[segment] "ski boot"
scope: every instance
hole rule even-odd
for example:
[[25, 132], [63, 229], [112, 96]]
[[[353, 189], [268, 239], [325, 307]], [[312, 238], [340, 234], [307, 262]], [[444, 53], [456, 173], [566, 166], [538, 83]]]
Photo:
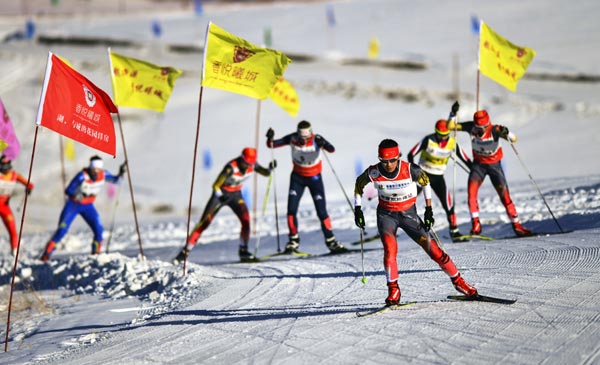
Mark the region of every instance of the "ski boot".
[[292, 235], [294, 236], [290, 236], [290, 241], [286, 244], [284, 252], [286, 254], [291, 254], [296, 252], [297, 254], [299, 247], [299, 236], [297, 235]]
[[92, 244], [91, 245], [91, 254], [93, 255], [97, 255], [101, 253], [102, 243], [103, 242], [99, 241], [93, 240]]
[[173, 265], [177, 265], [183, 262], [186, 258], [186, 251], [185, 246], [179, 253], [172, 261]]
[[515, 222], [511, 225], [513, 225], [513, 229], [517, 236], [522, 237], [530, 236], [532, 235], [532, 231], [524, 227], [518, 222]]
[[259, 261], [253, 254], [249, 252], [247, 246], [240, 246], [238, 252], [240, 259], [241, 262], [257, 262]]
[[326, 245], [330, 251], [330, 253], [331, 253], [335, 254], [348, 252], [349, 250], [343, 246], [340, 242], [336, 240], [335, 236], [326, 239]]
[[465, 238], [461, 238], [462, 236], [457, 226], [453, 226], [451, 227], [450, 228], [450, 237], [453, 242], [463, 242], [467, 240]]
[[481, 234], [482, 228], [481, 230], [481, 225], [480, 221], [478, 217], [474, 218], [472, 218], [472, 228], [470, 232], [473, 235], [477, 235]]
[[47, 244], [45, 249], [41, 257], [40, 258], [41, 261], [45, 262], [49, 261], [50, 257], [52, 253], [55, 249], [56, 247], [56, 243], [53, 241], [49, 241]]
[[452, 278], [451, 279], [452, 283], [457, 291], [466, 295], [467, 296], [473, 296], [477, 294], [477, 289], [466, 282], [459, 273], [458, 275]]
[[385, 300], [386, 305], [395, 305], [399, 304], [401, 295], [401, 293], [397, 280], [396, 281], [390, 282], [387, 283], [388, 289], [388, 296]]

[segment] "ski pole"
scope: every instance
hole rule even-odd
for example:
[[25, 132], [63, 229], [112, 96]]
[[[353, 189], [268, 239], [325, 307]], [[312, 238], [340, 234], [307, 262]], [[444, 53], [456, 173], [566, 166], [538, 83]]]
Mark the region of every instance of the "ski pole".
[[[281, 252], [280, 237], [279, 227], [278, 214], [277, 193], [276, 187], [277, 185], [276, 181], [275, 168], [272, 172], [274, 184], [273, 185], [275, 212], [276, 235], [277, 237], [277, 252], [279, 253]], [[271, 153], [272, 161], [274, 161], [274, 154], [273, 147], [271, 147]]]
[[328, 157], [327, 153], [324, 153], [325, 158], [341, 189], [351, 210], [353, 211], [353, 206], [345, 190], [344, 189], [342, 184]]
[[[268, 178], [265, 196], [263, 203], [262, 214], [262, 216], [263, 220], [266, 212], [266, 205], [267, 207], [269, 193], [272, 180], [272, 173], [271, 173]], [[254, 256], [256, 257], [257, 255], [260, 242], [260, 232], [257, 226], [255, 230], [256, 232], [256, 242], [254, 252]]]
[[368, 280], [367, 279], [365, 272], [364, 257], [364, 230], [362, 227], [360, 230], [360, 235], [361, 255], [361, 263], [363, 276], [361, 280], [363, 284], [366, 284]]
[[548, 210], [559, 229], [561, 233], [565, 233], [555, 217], [547, 202], [542, 193], [539, 187], [535, 181], [521, 158], [514, 145], [515, 144], [511, 142], [510, 144], [517, 157], [526, 173], [527, 173], [530, 180], [533, 184], [537, 190]]

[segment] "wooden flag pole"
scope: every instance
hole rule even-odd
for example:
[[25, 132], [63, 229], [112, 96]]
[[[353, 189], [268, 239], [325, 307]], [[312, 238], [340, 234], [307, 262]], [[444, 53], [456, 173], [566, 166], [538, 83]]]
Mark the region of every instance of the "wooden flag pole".
[[193, 156], [192, 173], [189, 198], [188, 208], [187, 225], [186, 232], [185, 253], [183, 269], [183, 275], [186, 276], [186, 268], [188, 252], [188, 244], [190, 232], [190, 220], [191, 216], [192, 202], [194, 183], [196, 164], [198, 146], [199, 138], [199, 134], [201, 122], [201, 109], [203, 90], [203, 86], [201, 86], [199, 96], [197, 125], [195, 139]]
[[[20, 246], [26, 211], [28, 196], [26, 191], [23, 203], [23, 207], [18, 239], [17, 250], [14, 258], [13, 275], [12, 273], [11, 286], [8, 307], [7, 322], [5, 344], [5, 352], [9, 351], [8, 350], [8, 346], [10, 323], [11, 312], [12, 306], [12, 301], [15, 283], [15, 279], [16, 275], [18, 260], [19, 256]], [[25, 190], [29, 186], [31, 181], [32, 169], [35, 153], [37, 141], [39, 126], [36, 126], [33, 144], [27, 183], [25, 186]]]
[[137, 214], [134, 196], [134, 193], [131, 180], [131, 173], [129, 163], [123, 131], [120, 115], [121, 114], [117, 112], [118, 123], [123, 147], [123, 152], [125, 157], [125, 161], [127, 165], [127, 175], [130, 194], [133, 211], [136, 230], [138, 237], [138, 241], [142, 260], [144, 260], [144, 255], [142, 245], [141, 236], [138, 223]]

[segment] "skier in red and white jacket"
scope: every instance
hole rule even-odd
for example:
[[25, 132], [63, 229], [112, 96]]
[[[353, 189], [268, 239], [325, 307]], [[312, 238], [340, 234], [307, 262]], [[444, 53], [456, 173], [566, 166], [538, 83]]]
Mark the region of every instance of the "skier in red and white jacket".
[[16, 186], [17, 182], [26, 186], [26, 193], [30, 194], [33, 189], [33, 184], [31, 183], [27, 184], [27, 179], [12, 169], [12, 164], [8, 157], [2, 155], [0, 158], [0, 216], [9, 234], [11, 250], [11, 254], [15, 257], [18, 244], [18, 238], [14, 216], [9, 204], [10, 198]]
[[[361, 206], [361, 202], [364, 189], [367, 184], [372, 182], [378, 192], [377, 223], [378, 230], [384, 249], [384, 268], [386, 276], [388, 289], [388, 296], [384, 302], [388, 305], [399, 304], [401, 294], [398, 282], [399, 276], [398, 272], [397, 259], [398, 248], [396, 235], [398, 228], [403, 229], [409, 237], [419, 244], [450, 278], [456, 290], [468, 296], [477, 295], [477, 290], [463, 279], [452, 259], [440, 246], [438, 241], [429, 232], [434, 223], [433, 213], [431, 205], [431, 189], [428, 176], [419, 166], [405, 161], [400, 160], [401, 155], [397, 142], [390, 139], [384, 139], [379, 145], [378, 149], [379, 163], [368, 167], [362, 174], [357, 177], [355, 185], [355, 224], [362, 230], [365, 226], [365, 221]], [[416, 207], [417, 194], [417, 185], [421, 186], [426, 205], [423, 221], [419, 218]]]
[[326, 207], [325, 192], [321, 173], [322, 169], [321, 148], [331, 154], [335, 151], [335, 147], [319, 134], [313, 134], [311, 124], [304, 120], [298, 123], [296, 132], [287, 135], [279, 139], [274, 140], [274, 131], [270, 127], [267, 133], [267, 148], [277, 148], [290, 145], [293, 164], [293, 170], [291, 174], [287, 205], [287, 220], [289, 231], [289, 241], [286, 245], [285, 252], [289, 253], [298, 252], [300, 241], [298, 230], [297, 212], [301, 198], [305, 189], [308, 188], [312, 197], [325, 239], [325, 243], [331, 253], [340, 253], [348, 251], [335, 237]]
[[478, 191], [484, 180], [488, 175], [512, 223], [514, 232], [519, 236], [527, 236], [533, 233], [520, 223], [516, 209], [511, 199], [507, 182], [501, 163], [503, 152], [500, 142], [500, 137], [514, 144], [518, 138], [504, 126], [491, 124], [487, 110], [480, 110], [474, 113], [473, 121], [458, 123], [450, 122], [448, 128], [469, 133], [472, 144], [473, 162], [468, 180], [468, 203], [472, 221], [471, 234], [477, 235], [482, 232], [479, 216]]
[[269, 176], [276, 165], [276, 161], [270, 161], [268, 169], [257, 163], [257, 152], [255, 148], [248, 147], [243, 149], [241, 155], [230, 161], [226, 164], [214, 182], [212, 188], [212, 195], [207, 203], [200, 220], [196, 225], [189, 236], [186, 244], [172, 262], [176, 264], [184, 260], [188, 251], [195, 247], [203, 231], [207, 229], [214, 217], [223, 206], [229, 206], [240, 220], [241, 226], [239, 252], [240, 261], [252, 261], [257, 259], [248, 251], [248, 243], [250, 236], [250, 218], [247, 206], [242, 195], [242, 190], [243, 184], [255, 171], [264, 176]]

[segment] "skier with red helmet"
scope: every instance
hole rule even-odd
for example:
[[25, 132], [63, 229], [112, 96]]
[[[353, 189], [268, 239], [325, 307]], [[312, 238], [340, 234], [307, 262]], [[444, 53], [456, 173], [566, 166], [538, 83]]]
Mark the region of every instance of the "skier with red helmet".
[[325, 239], [325, 244], [332, 253], [348, 252], [346, 248], [336, 239], [332, 229], [331, 222], [326, 207], [325, 191], [321, 174], [322, 170], [321, 148], [331, 154], [335, 151], [334, 146], [319, 134], [314, 134], [310, 122], [304, 120], [298, 123], [296, 131], [274, 141], [274, 130], [269, 128], [266, 135], [268, 148], [277, 148], [289, 145], [291, 149], [293, 168], [290, 179], [290, 184], [287, 205], [287, 220], [289, 231], [289, 241], [286, 245], [285, 252], [290, 254], [298, 251], [300, 240], [298, 233], [297, 211], [305, 188], [309, 189], [312, 197]]
[[30, 194], [33, 189], [33, 183], [28, 183], [27, 179], [12, 169], [12, 164], [10, 159], [3, 154], [0, 158], [0, 216], [9, 234], [11, 249], [11, 253], [14, 257], [16, 254], [18, 243], [18, 237], [13, 213], [9, 205], [10, 198], [16, 186], [17, 182], [26, 186], [26, 193]]
[[533, 233], [521, 224], [514, 204], [511, 199], [507, 181], [501, 163], [503, 152], [500, 142], [500, 137], [514, 144], [518, 139], [506, 126], [492, 124], [486, 110], [475, 111], [472, 121], [457, 123], [451, 122], [448, 128], [469, 133], [472, 145], [473, 162], [468, 180], [468, 203], [472, 221], [471, 234], [476, 235], [480, 234], [482, 230], [479, 216], [478, 191], [484, 180], [488, 175], [501, 200], [512, 223], [513, 229], [517, 236], [527, 236]]
[[[434, 236], [428, 233], [434, 223], [433, 213], [431, 205], [431, 189], [428, 176], [418, 165], [400, 160], [401, 155], [397, 142], [390, 139], [384, 139], [378, 146], [379, 163], [368, 167], [362, 174], [357, 177], [355, 185], [355, 223], [360, 229], [364, 229], [365, 225], [364, 215], [361, 208], [361, 201], [365, 186], [372, 182], [378, 192], [377, 223], [378, 230], [384, 249], [384, 268], [386, 276], [388, 289], [388, 296], [384, 302], [388, 305], [394, 305], [399, 304], [401, 294], [398, 282], [399, 276], [398, 272], [397, 257], [398, 248], [396, 236], [398, 228], [403, 229], [409, 237], [419, 244], [450, 278], [456, 290], [468, 296], [473, 296], [477, 294], [476, 288], [470, 285], [464, 280], [450, 256], [442, 249]], [[417, 186], [421, 186], [426, 205], [423, 221], [418, 217], [416, 206], [417, 194]]]
[[248, 243], [250, 236], [250, 218], [247, 206], [242, 195], [242, 190], [243, 184], [255, 171], [264, 176], [269, 176], [276, 165], [276, 160], [270, 162], [268, 168], [266, 168], [257, 163], [257, 152], [255, 148], [248, 147], [243, 149], [241, 155], [233, 159], [226, 164], [215, 180], [212, 187], [212, 194], [207, 203], [200, 219], [190, 234], [185, 245], [173, 261], [176, 264], [184, 261], [188, 252], [195, 246], [204, 230], [206, 230], [219, 210], [224, 206], [229, 206], [237, 216], [241, 223], [240, 242], [238, 252], [241, 262], [257, 260], [248, 250]]
[[[448, 121], [444, 119], [439, 119], [435, 125], [435, 133], [429, 134], [416, 144], [410, 151], [407, 156], [409, 162], [414, 163], [414, 157], [420, 153], [419, 165], [424, 172], [428, 175], [431, 187], [439, 199], [446, 213], [449, 224], [449, 228], [451, 239], [455, 242], [460, 240], [461, 234], [458, 228], [456, 214], [454, 210], [454, 203], [451, 195], [447, 188], [444, 176], [448, 162], [453, 153], [469, 168], [472, 163], [466, 152], [462, 149], [454, 137], [450, 136], [450, 130], [448, 127]], [[451, 117], [455, 116], [459, 107], [458, 103], [454, 103], [452, 107]], [[420, 192], [420, 186], [417, 191]]]

